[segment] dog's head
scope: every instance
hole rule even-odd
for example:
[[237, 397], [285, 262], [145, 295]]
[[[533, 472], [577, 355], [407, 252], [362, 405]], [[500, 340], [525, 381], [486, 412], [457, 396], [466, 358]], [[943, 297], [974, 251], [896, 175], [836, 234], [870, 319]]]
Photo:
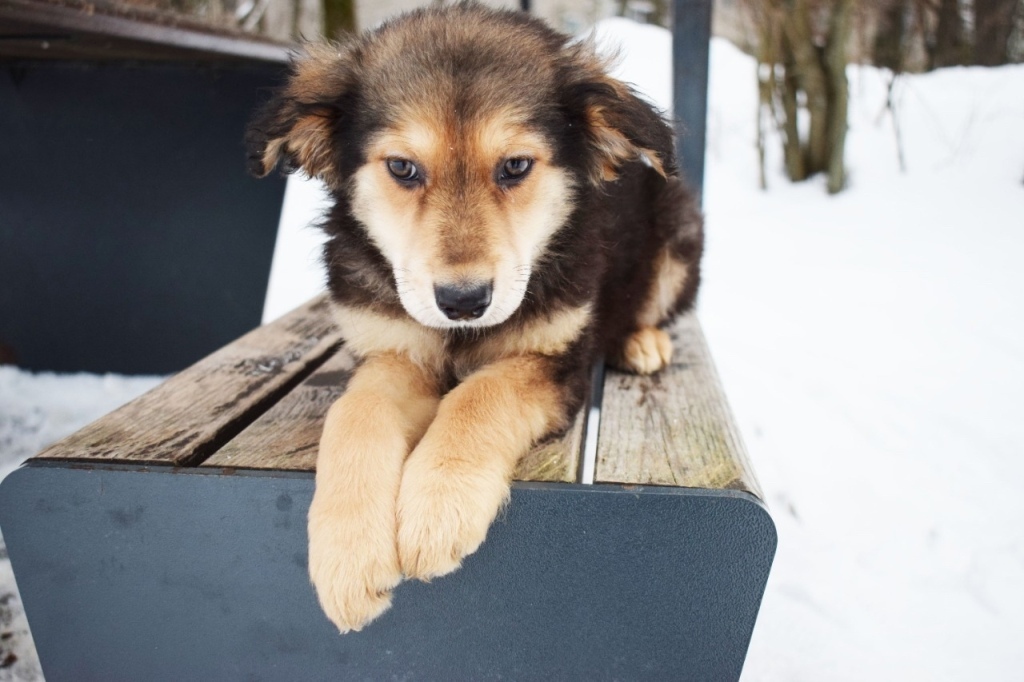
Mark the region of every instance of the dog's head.
[[550, 238], [566, 224], [580, 196], [614, 180], [621, 164], [639, 160], [663, 174], [675, 172], [670, 129], [656, 112], [620, 82], [609, 77], [590, 43], [575, 42], [521, 13], [496, 11], [469, 4], [407, 14], [346, 45], [310, 45], [294, 63], [289, 81], [259, 113], [247, 133], [253, 173], [264, 176], [280, 162], [325, 181], [390, 264], [402, 306], [419, 323], [438, 328], [491, 326], [506, 320], [522, 304], [532, 272], [545, 257]]

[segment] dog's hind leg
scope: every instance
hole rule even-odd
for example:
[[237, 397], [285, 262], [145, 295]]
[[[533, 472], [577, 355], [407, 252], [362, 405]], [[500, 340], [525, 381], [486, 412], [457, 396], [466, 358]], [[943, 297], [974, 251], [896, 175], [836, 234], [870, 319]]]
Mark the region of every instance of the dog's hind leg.
[[643, 375], [659, 371], [671, 362], [672, 346], [670, 337], [661, 327], [680, 313], [692, 308], [700, 280], [700, 260], [703, 249], [703, 220], [692, 196], [678, 178], [672, 178], [667, 183], [657, 199], [653, 230], [664, 242], [654, 260], [646, 296], [638, 310], [635, 329], [625, 340], [619, 357], [614, 359], [619, 366]]
[[564, 425], [566, 418], [565, 390], [552, 378], [556, 369], [551, 358], [530, 355], [504, 359], [478, 370], [445, 396], [430, 427], [406, 463], [398, 501], [398, 549], [405, 576], [425, 580], [452, 572], [459, 567], [463, 558], [478, 549], [501, 506], [508, 500], [511, 479], [517, 462], [537, 439]]
[[318, 453], [315, 491], [308, 517], [309, 549], [309, 573], [324, 612], [342, 632], [359, 629], [391, 606], [391, 591], [402, 578], [397, 552], [395, 510], [403, 462], [420, 438], [436, 412], [439, 399], [435, 381], [423, 368], [402, 355], [386, 353], [368, 358], [355, 372], [344, 395], [328, 411]]

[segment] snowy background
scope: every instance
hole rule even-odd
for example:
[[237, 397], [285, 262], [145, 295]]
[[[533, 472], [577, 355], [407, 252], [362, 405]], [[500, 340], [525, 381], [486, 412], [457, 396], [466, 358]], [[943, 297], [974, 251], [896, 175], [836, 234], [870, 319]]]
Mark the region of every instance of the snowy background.
[[[699, 311], [726, 389], [778, 526], [780, 544], [742, 678], [748, 681], [1011, 680], [1024, 678], [1024, 435], [1024, 162], [1024, 67], [959, 68], [902, 78], [895, 91], [907, 171], [899, 170], [893, 117], [884, 109], [887, 74], [871, 67], [850, 67], [849, 189], [829, 198], [820, 179], [793, 186], [782, 177], [780, 144], [769, 138], [768, 192], [758, 190], [755, 63], [718, 38], [712, 44], [705, 204], [709, 244]], [[0, 472], [155, 384], [156, 378], [36, 375], [0, 367]], [[319, 235], [307, 226], [323, 198], [314, 183], [289, 181], [265, 314], [270, 320], [313, 295], [323, 281], [316, 261]], [[670, 35], [662, 29], [610, 19], [599, 26], [601, 41], [624, 48], [619, 76], [638, 85], [663, 109], [670, 102]], [[0, 563], [0, 679], [38, 679], [38, 670], [7, 562]]]

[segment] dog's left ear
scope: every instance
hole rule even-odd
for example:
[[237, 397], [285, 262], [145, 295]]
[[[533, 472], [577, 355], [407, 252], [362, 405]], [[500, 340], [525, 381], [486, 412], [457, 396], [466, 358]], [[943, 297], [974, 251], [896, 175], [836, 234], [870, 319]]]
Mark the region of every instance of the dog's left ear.
[[294, 57], [288, 81], [255, 114], [246, 131], [246, 143], [250, 172], [257, 177], [265, 177], [283, 160], [286, 172], [302, 169], [308, 176], [322, 178], [330, 184], [336, 175], [331, 143], [333, 131], [337, 128], [346, 108], [346, 95], [352, 91], [355, 79], [354, 58], [350, 50], [335, 44], [312, 44], [305, 46], [303, 54]]
[[608, 61], [597, 56], [591, 43], [578, 43], [568, 49], [569, 61], [573, 68], [574, 80], [569, 90], [574, 101], [572, 107], [581, 112], [592, 156], [589, 174], [594, 185], [617, 179], [619, 167], [626, 162], [640, 160], [646, 163], [663, 177], [677, 175], [678, 171], [675, 155], [672, 129], [652, 105], [640, 98], [630, 87], [607, 74]]

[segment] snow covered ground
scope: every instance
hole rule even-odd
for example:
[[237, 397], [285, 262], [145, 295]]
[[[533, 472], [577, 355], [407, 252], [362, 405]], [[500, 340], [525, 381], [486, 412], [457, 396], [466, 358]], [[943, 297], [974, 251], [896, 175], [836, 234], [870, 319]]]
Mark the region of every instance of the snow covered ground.
[[898, 89], [908, 173], [899, 173], [892, 123], [884, 112], [884, 75], [871, 68], [850, 68], [853, 101], [849, 144], [850, 190], [834, 198], [826, 197], [822, 180], [795, 186], [780, 178], [779, 144], [774, 143], [769, 192], [755, 191], [753, 63], [727, 44], [714, 44], [706, 198], [708, 227], [707, 278], [700, 306], [709, 341], [779, 528], [780, 546], [749, 654], [746, 680], [1021, 680], [1024, 668], [1024, 498], [1018, 490], [1024, 471], [1024, 203], [1024, 68], [957, 69], [905, 79]]
[[[757, 190], [755, 63], [730, 45], [716, 39], [712, 47], [706, 191], [708, 246], [700, 313], [729, 396], [779, 528], [779, 548], [744, 672], [747, 681], [1020, 680], [1024, 666], [1024, 498], [1018, 491], [1024, 472], [1024, 230], [1024, 67], [949, 70], [902, 79], [896, 89], [907, 173], [899, 172], [892, 118], [884, 110], [886, 74], [872, 68], [851, 67], [850, 189], [828, 198], [820, 179], [794, 186], [783, 180], [778, 140], [769, 139], [768, 192]], [[37, 375], [0, 367], [0, 462], [18, 459], [150, 386], [154, 379]], [[290, 182], [265, 313], [270, 320], [308, 297], [322, 282], [316, 265], [317, 233], [303, 226], [320, 197], [314, 185]], [[668, 33], [612, 19], [599, 27], [600, 39], [623, 45], [620, 73], [665, 106], [670, 90]], [[18, 665], [0, 669], [0, 679], [29, 679]], [[0, 586], [1, 606], [10, 587]]]

